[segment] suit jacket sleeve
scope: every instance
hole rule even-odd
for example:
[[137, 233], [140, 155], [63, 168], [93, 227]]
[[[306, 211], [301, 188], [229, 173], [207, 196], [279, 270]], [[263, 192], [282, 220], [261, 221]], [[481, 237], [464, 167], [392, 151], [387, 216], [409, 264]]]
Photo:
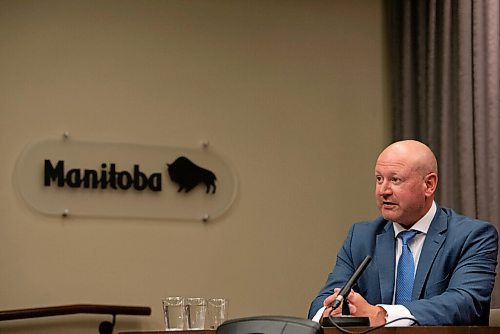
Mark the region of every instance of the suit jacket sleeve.
[[352, 257], [350, 251], [350, 246], [352, 238], [354, 226], [354, 224], [350, 229], [347, 237], [337, 256], [336, 264], [334, 268], [329, 274], [326, 283], [312, 302], [309, 310], [308, 317], [311, 320], [317, 312], [323, 305], [323, 301], [329, 296], [333, 294], [334, 288], [342, 288], [354, 272], [356, 268], [353, 265]]
[[[453, 211], [451, 215], [456, 218], [449, 219], [446, 240], [441, 250], [436, 256], [427, 277], [427, 282], [418, 299], [404, 305], [409, 309], [421, 325], [488, 325], [489, 308], [491, 295], [494, 283], [498, 249], [498, 234], [495, 228], [488, 223], [457, 215]], [[424, 255], [422, 251], [421, 260]]]

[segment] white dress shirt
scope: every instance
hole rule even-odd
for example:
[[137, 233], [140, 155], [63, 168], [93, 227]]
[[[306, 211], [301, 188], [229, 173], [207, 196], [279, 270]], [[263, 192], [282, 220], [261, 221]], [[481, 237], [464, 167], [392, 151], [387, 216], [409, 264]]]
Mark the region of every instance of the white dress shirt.
[[[436, 202], [433, 202], [429, 211], [418, 221], [410, 229], [420, 231], [417, 235], [409, 241], [408, 245], [413, 254], [415, 265], [417, 269], [420, 256], [427, 232], [434, 217], [437, 210]], [[397, 305], [377, 304], [387, 311], [386, 322], [389, 322], [395, 319], [403, 317], [414, 318], [414, 317], [407, 308], [402, 305]], [[402, 250], [402, 241], [397, 236], [401, 231], [407, 230], [399, 224], [393, 222], [393, 228], [397, 244], [396, 249], [396, 269], [397, 267]], [[414, 323], [410, 320], [400, 320], [386, 326], [410, 326]], [[315, 315], [312, 320], [318, 322], [319, 322], [325, 308], [323, 306]], [[393, 304], [395, 299], [395, 287], [394, 285], [393, 300]], [[394, 282], [396, 282], [397, 270], [395, 270], [395, 277]]]

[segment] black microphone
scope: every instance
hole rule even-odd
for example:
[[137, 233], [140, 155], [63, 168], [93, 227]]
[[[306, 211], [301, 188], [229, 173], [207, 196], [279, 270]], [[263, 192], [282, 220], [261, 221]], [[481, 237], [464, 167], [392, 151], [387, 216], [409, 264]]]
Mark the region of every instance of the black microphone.
[[332, 309], [334, 310], [339, 307], [342, 302], [346, 297], [349, 293], [353, 286], [357, 281], [360, 276], [364, 271], [368, 265], [371, 260], [371, 256], [366, 256], [364, 259], [350, 278], [343, 288], [342, 288], [332, 304]]

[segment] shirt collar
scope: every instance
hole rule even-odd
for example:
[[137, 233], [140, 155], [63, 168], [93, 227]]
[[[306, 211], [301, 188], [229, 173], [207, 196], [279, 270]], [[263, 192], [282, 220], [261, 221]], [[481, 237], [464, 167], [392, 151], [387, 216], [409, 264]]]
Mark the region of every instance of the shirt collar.
[[[437, 210], [437, 206], [434, 200], [431, 206], [431, 207], [427, 213], [418, 221], [411, 227], [412, 230], [416, 230], [420, 232], [421, 233], [426, 234], [435, 215]], [[407, 230], [403, 226], [397, 223], [393, 222], [393, 226], [395, 235], [395, 238], [401, 232]]]

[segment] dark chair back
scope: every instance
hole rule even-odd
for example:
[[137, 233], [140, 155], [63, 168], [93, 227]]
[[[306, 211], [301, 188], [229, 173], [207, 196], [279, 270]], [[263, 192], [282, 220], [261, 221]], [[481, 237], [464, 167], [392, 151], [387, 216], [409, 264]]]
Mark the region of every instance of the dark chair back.
[[257, 316], [244, 318], [234, 319], [226, 321], [216, 329], [216, 334], [322, 334], [323, 331], [319, 323], [307, 319], [285, 316]]

